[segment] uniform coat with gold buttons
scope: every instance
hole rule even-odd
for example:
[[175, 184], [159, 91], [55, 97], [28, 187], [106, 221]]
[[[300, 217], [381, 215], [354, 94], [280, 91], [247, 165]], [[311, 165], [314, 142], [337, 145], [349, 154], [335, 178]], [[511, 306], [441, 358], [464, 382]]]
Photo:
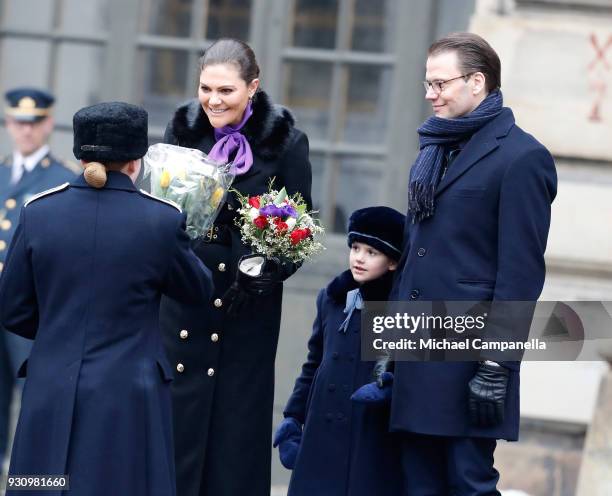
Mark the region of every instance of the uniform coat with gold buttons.
[[[230, 194], [209, 234], [194, 244], [194, 251], [212, 271], [216, 290], [213, 298], [190, 308], [167, 299], [162, 304], [161, 318], [166, 347], [173, 361], [184, 365], [172, 386], [173, 390], [178, 494], [185, 496], [270, 496], [270, 483], [272, 411], [274, 390], [274, 365], [280, 325], [282, 298], [282, 284], [271, 295], [253, 300], [235, 317], [226, 316], [227, 305], [221, 298], [235, 278], [239, 258], [252, 251], [243, 242], [234, 220], [239, 203], [234, 195]], [[267, 192], [271, 177], [275, 177], [274, 188], [286, 187], [289, 193], [300, 192], [310, 206], [311, 200], [311, 168], [308, 156], [308, 141], [303, 133], [294, 128], [294, 120], [287, 110], [271, 103], [266, 93], [259, 91], [253, 99], [253, 113], [242, 130], [253, 150], [254, 162], [248, 173], [236, 177], [232, 187], [245, 195], [255, 195]], [[215, 142], [212, 128], [198, 101], [193, 100], [177, 110], [166, 131], [165, 142], [209, 152]], [[298, 267], [290, 264], [283, 267], [283, 278], [289, 277]], [[188, 338], [181, 338], [181, 330], [188, 330]]]
[[[0, 283], [0, 324], [6, 330], [34, 340], [31, 356], [22, 371], [27, 374], [10, 466], [10, 474], [70, 474], [70, 494], [150, 496], [171, 496], [175, 494], [170, 386], [174, 374], [163, 348], [159, 326], [159, 306], [162, 293], [192, 304], [207, 298], [212, 290], [211, 275], [191, 250], [184, 228], [184, 216], [174, 207], [139, 192], [125, 173], [108, 171], [108, 182], [101, 190], [89, 186], [81, 175], [71, 184], [32, 201], [23, 208]], [[43, 491], [51, 496], [59, 492]]]
[[[308, 347], [308, 357], [285, 408], [284, 416], [296, 418], [304, 428], [287, 496], [398, 496], [401, 492], [401, 472], [399, 450], [394, 438], [388, 432], [389, 406], [367, 405], [352, 402], [349, 397], [360, 387], [373, 381], [374, 362], [362, 361], [360, 357], [361, 339], [361, 318], [359, 309], [353, 313], [346, 332], [340, 332], [339, 328], [347, 316], [344, 312], [347, 292], [357, 287], [350, 271], [346, 271], [333, 280], [328, 287], [320, 292], [317, 301], [317, 313]], [[387, 275], [363, 285], [361, 291], [363, 299], [373, 301], [386, 301], [391, 286], [392, 274]]]

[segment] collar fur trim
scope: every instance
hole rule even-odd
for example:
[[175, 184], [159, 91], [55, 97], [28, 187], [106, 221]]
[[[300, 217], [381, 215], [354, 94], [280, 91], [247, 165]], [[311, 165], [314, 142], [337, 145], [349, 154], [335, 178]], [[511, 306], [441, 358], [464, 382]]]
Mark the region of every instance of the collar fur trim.
[[[367, 301], [387, 301], [392, 286], [394, 273], [388, 272], [376, 280], [367, 282], [361, 286], [362, 298]], [[339, 303], [343, 305], [346, 300], [346, 294], [351, 290], [360, 286], [354, 279], [350, 270], [346, 270], [330, 282], [327, 288], [327, 294]]]

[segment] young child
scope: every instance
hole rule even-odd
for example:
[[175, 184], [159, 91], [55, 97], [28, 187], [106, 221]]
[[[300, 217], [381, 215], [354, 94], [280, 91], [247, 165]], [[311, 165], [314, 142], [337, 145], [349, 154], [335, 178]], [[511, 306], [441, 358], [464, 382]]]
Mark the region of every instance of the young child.
[[287, 496], [395, 496], [400, 494], [401, 472], [398, 453], [393, 438], [388, 432], [388, 402], [371, 405], [351, 401], [351, 395], [361, 387], [374, 381], [374, 362], [360, 360], [361, 309], [363, 300], [386, 301], [400, 254], [405, 216], [391, 208], [379, 206], [354, 211], [349, 220], [348, 244], [350, 248], [349, 269], [341, 274], [319, 293], [317, 300], [317, 315], [308, 345], [309, 354], [284, 411], [285, 418], [275, 434], [274, 446], [278, 446], [281, 463], [293, 472]]

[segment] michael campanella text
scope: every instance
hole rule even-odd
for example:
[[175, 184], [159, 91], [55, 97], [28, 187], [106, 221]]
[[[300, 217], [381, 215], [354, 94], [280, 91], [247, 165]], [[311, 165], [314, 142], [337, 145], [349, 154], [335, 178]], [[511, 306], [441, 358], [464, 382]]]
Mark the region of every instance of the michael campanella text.
[[373, 348], [376, 350], [450, 350], [454, 351], [467, 350], [494, 350], [498, 351], [521, 350], [546, 350], [546, 342], [536, 338], [531, 339], [527, 341], [485, 341], [479, 338], [475, 338], [470, 340], [458, 341], [443, 339], [415, 339], [403, 338], [396, 340], [385, 340], [381, 338], [377, 338], [373, 340]]

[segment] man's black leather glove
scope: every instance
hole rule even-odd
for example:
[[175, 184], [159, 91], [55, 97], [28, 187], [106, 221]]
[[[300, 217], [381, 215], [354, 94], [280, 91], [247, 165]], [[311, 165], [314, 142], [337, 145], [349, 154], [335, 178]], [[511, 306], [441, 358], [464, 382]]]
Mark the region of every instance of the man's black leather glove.
[[280, 275], [280, 262], [275, 258], [266, 258], [261, 255], [253, 254], [241, 257], [238, 264], [238, 268], [235, 280], [223, 296], [222, 299], [227, 305], [227, 315], [236, 315], [251, 298], [269, 295], [281, 280]]
[[509, 370], [500, 365], [495, 362], [487, 361], [481, 364], [475, 375], [470, 381], [468, 385], [469, 393], [469, 397], [468, 401], [470, 422], [475, 426], [480, 427], [491, 427], [502, 423], [504, 419], [505, 403], [509, 373]]

